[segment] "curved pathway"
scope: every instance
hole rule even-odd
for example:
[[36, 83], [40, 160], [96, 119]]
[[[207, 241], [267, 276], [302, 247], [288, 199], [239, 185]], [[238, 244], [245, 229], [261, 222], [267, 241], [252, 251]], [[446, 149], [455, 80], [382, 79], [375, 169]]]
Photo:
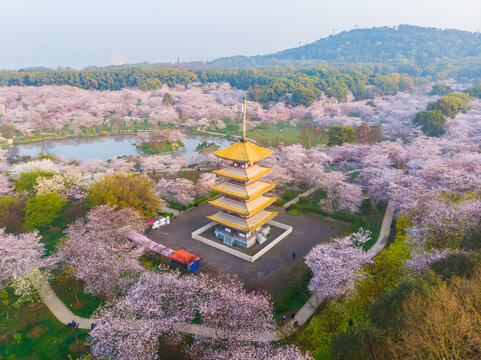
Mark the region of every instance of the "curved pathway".
[[[256, 342], [268, 342], [281, 340], [290, 336], [305, 324], [324, 300], [324, 296], [319, 293], [314, 293], [297, 313], [294, 320], [291, 320], [281, 327], [266, 333], [253, 335], [247, 334], [238, 338], [238, 340]], [[66, 324], [73, 320], [79, 323], [79, 328], [84, 329], [89, 329], [93, 320], [74, 315], [58, 297], [48, 283], [45, 283], [42, 289], [37, 289], [48, 308], [59, 321]], [[215, 338], [227, 338], [228, 335], [219, 330], [201, 325], [182, 322], [174, 323], [174, 330], [183, 333]], [[379, 236], [376, 242], [368, 251], [371, 256], [375, 256], [386, 246], [389, 235], [394, 213], [392, 206], [388, 203], [384, 216]]]
[[73, 320], [78, 323], [80, 329], [90, 329], [92, 324], [93, 320], [88, 318], [84, 318], [73, 314], [69, 308], [60, 300], [48, 282], [44, 282], [42, 288], [36, 288], [45, 304], [56, 318], [65, 325]]

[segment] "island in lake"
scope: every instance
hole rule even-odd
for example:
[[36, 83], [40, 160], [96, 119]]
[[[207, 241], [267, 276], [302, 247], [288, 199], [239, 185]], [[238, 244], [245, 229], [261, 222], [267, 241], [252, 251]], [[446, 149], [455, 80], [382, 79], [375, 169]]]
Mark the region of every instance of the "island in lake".
[[137, 149], [144, 154], [148, 155], [163, 154], [168, 153], [166, 152], [174, 151], [183, 146], [186, 138], [185, 134], [179, 131], [170, 129], [165, 129], [148, 133], [144, 133], [139, 136], [139, 140], [137, 143]]
[[200, 153], [210, 153], [215, 151], [219, 149], [221, 147], [214, 142], [208, 142], [207, 140], [205, 141], [204, 141], [197, 146], [195, 151], [199, 152]]

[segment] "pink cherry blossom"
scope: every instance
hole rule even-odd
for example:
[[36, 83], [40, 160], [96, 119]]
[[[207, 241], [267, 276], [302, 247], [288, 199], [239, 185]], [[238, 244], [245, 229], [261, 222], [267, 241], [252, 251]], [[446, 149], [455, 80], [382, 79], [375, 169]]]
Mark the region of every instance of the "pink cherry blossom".
[[314, 292], [318, 292], [328, 298], [333, 298], [343, 293], [352, 287], [352, 280], [356, 272], [360, 270], [366, 263], [370, 261], [370, 255], [362, 249], [362, 245], [370, 239], [370, 232], [365, 230], [345, 236], [336, 238], [331, 241], [316, 245], [305, 257], [305, 262], [311, 269], [313, 273], [313, 277], [309, 284], [309, 289]]

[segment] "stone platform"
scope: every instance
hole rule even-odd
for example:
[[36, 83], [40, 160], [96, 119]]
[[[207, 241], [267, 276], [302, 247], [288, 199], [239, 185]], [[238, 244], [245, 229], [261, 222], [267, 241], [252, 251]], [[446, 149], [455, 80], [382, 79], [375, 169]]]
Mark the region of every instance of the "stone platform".
[[[241, 247], [225, 245], [220, 240], [216, 238], [212, 230], [216, 224], [215, 222], [211, 222], [192, 233], [192, 238], [203, 243], [252, 263], [271, 249], [292, 232], [292, 226], [291, 226], [272, 220], [267, 223], [272, 229], [267, 239], [267, 240], [260, 244], [255, 245], [247, 249]], [[278, 228], [281, 231], [277, 231]]]

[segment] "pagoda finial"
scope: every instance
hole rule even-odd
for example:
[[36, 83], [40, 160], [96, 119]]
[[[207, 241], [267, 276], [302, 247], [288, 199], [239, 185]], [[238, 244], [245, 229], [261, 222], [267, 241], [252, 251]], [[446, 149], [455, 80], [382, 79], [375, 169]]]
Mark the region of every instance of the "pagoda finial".
[[246, 100], [244, 96], [243, 101], [243, 132], [242, 141], [246, 141]]

